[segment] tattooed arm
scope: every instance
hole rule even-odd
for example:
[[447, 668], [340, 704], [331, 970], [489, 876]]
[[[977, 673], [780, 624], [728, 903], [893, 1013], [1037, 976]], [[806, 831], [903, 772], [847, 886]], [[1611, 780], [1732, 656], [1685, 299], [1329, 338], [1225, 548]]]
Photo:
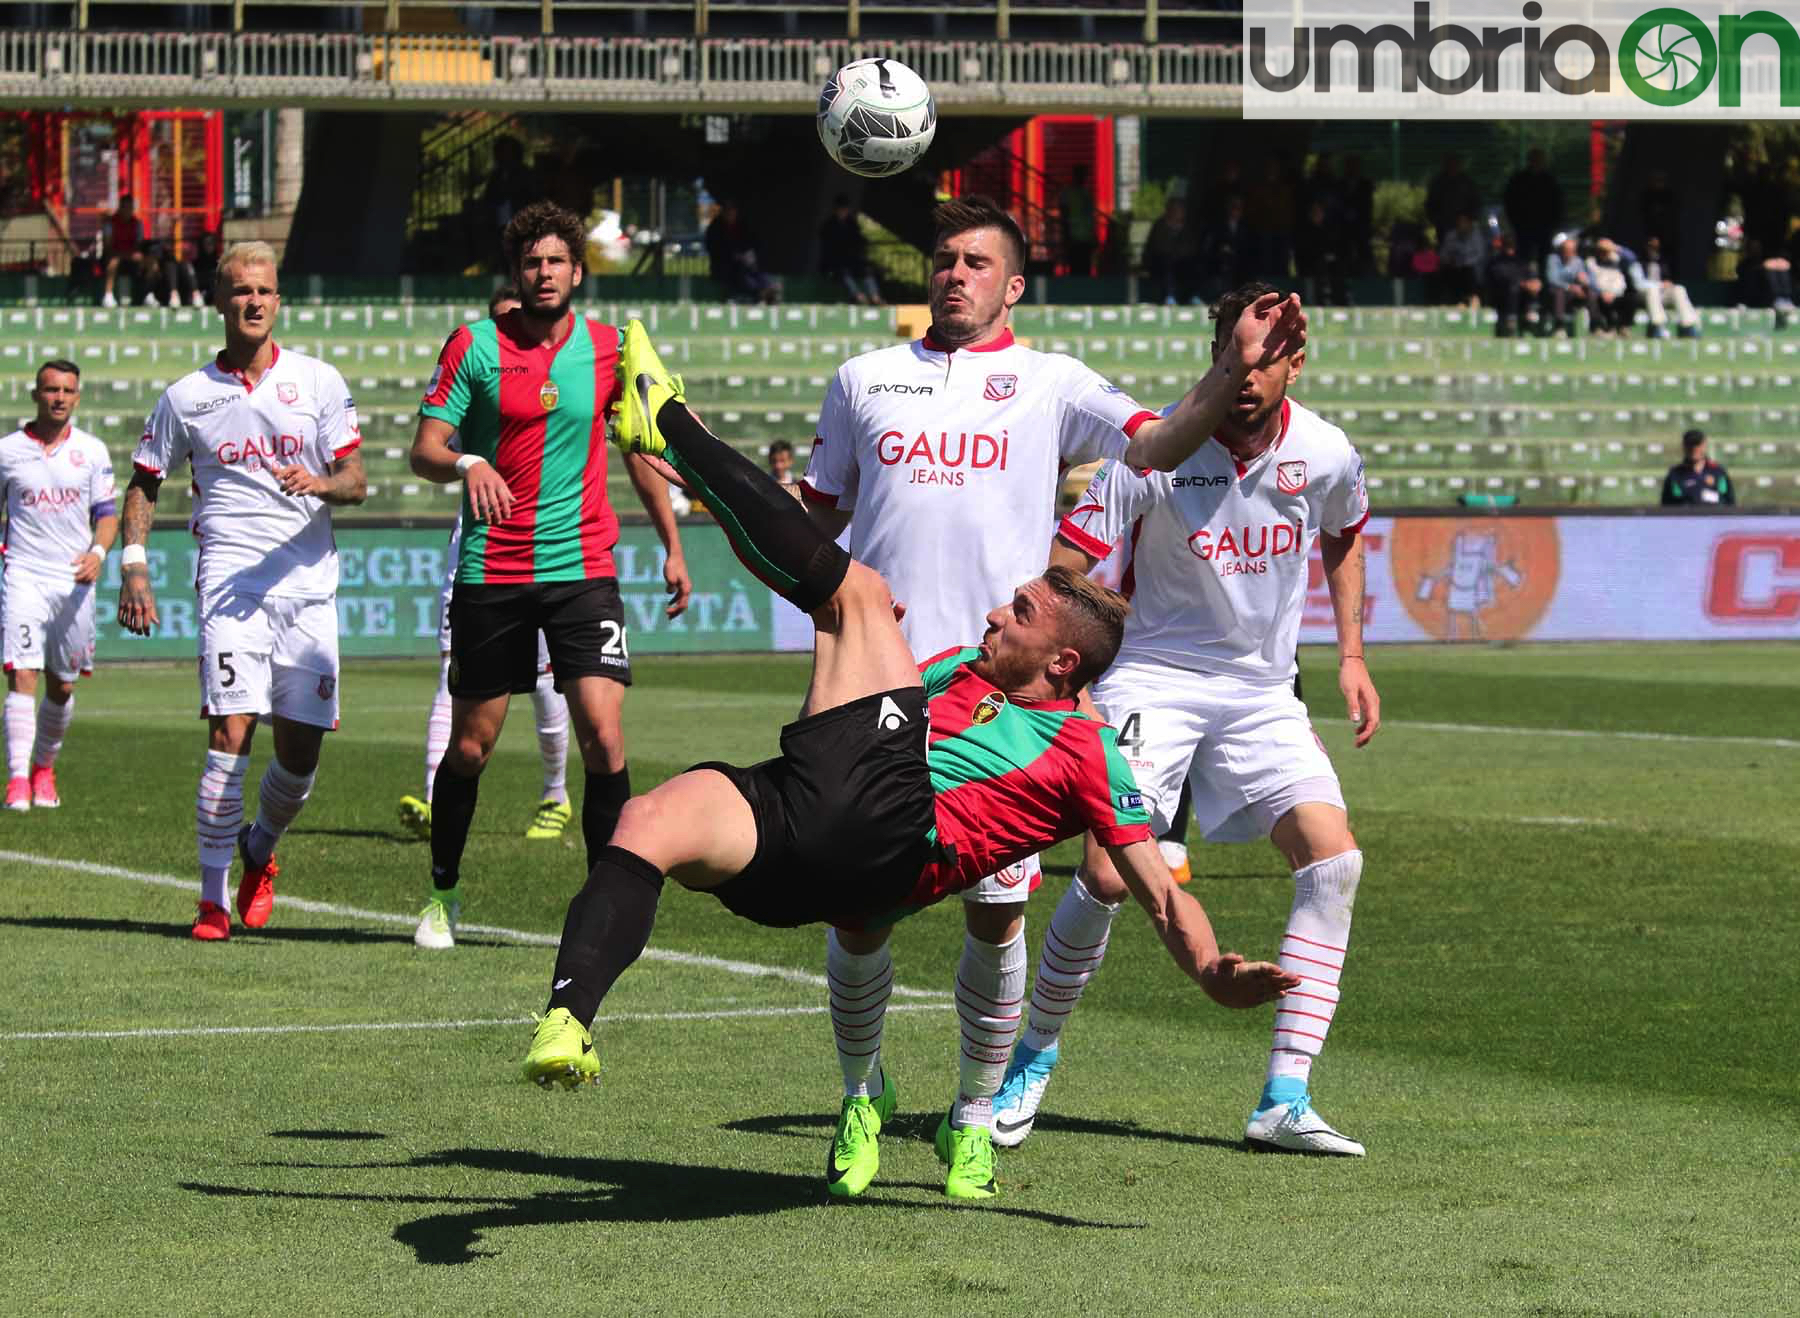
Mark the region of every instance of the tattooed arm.
[[117, 619], [130, 633], [147, 636], [159, 620], [147, 563], [130, 561], [132, 545], [141, 550], [147, 543], [162, 478], [138, 469], [126, 490], [120, 522], [122, 542], [127, 548], [127, 560], [122, 567]]

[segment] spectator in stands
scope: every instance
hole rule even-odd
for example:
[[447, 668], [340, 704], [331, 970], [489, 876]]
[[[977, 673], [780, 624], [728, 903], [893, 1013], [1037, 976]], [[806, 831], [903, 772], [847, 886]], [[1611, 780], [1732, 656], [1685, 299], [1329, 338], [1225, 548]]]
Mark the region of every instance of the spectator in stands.
[[202, 232], [198, 240], [193, 261], [194, 276], [197, 289], [208, 301], [212, 296], [217, 276], [218, 263], [221, 252], [221, 240], [217, 229], [208, 229]]
[[1473, 179], [1464, 171], [1461, 157], [1453, 152], [1445, 155], [1441, 171], [1430, 180], [1425, 204], [1426, 218], [1440, 240], [1454, 228], [1457, 216], [1465, 213], [1472, 216], [1480, 213], [1481, 201], [1479, 190]]
[[1072, 171], [1070, 183], [1060, 192], [1058, 205], [1062, 231], [1064, 260], [1069, 274], [1086, 277], [1092, 275], [1098, 231], [1095, 199], [1089, 186], [1090, 172], [1086, 165], [1076, 165]]
[[1525, 168], [1514, 173], [1507, 183], [1503, 196], [1504, 209], [1515, 234], [1519, 252], [1529, 261], [1542, 261], [1549, 253], [1553, 236], [1563, 220], [1563, 196], [1561, 186], [1547, 166], [1545, 152], [1539, 147], [1528, 152]]
[[1263, 177], [1249, 187], [1244, 196], [1242, 214], [1248, 226], [1250, 242], [1248, 251], [1240, 254], [1248, 257], [1249, 267], [1244, 273], [1246, 278], [1263, 277], [1279, 282], [1289, 278], [1294, 234], [1298, 219], [1294, 187], [1288, 177], [1285, 161], [1280, 156], [1271, 156], [1264, 163]]
[[1150, 300], [1170, 305], [1183, 304], [1197, 298], [1200, 242], [1188, 220], [1186, 203], [1178, 198], [1170, 198], [1165, 204], [1164, 212], [1152, 225], [1143, 248], [1142, 257]]
[[1483, 287], [1485, 300], [1497, 310], [1496, 337], [1509, 338], [1522, 334], [1529, 328], [1541, 335], [1549, 333], [1549, 319], [1543, 312], [1542, 302], [1545, 286], [1534, 261], [1519, 250], [1515, 239], [1510, 233], [1502, 232], [1494, 237], [1486, 264]]
[[1458, 306], [1479, 306], [1479, 292], [1487, 244], [1476, 227], [1473, 215], [1467, 212], [1458, 214], [1450, 231], [1444, 235], [1439, 245], [1438, 284], [1443, 299]]
[[1341, 223], [1333, 222], [1322, 200], [1313, 199], [1297, 234], [1295, 250], [1296, 271], [1303, 282], [1302, 298], [1307, 304], [1333, 306], [1347, 305], [1348, 300], [1345, 281], [1344, 233]]
[[127, 193], [120, 197], [117, 208], [108, 220], [102, 306], [116, 307], [115, 283], [120, 272], [129, 275], [134, 282], [134, 288], [147, 305], [157, 305], [156, 295], [151, 285], [151, 278], [156, 272], [155, 257], [147, 242], [143, 224], [136, 214], [134, 197]]
[[1735, 493], [1725, 468], [1709, 460], [1706, 435], [1698, 429], [1689, 429], [1682, 437], [1683, 458], [1669, 469], [1662, 488], [1661, 506], [1670, 506], [1735, 505]]
[[769, 474], [779, 483], [784, 486], [796, 484], [793, 469], [794, 454], [793, 445], [785, 439], [776, 439], [767, 449], [767, 463]]
[[1679, 256], [1679, 231], [1680, 197], [1672, 187], [1666, 169], [1654, 169], [1650, 174], [1639, 203], [1640, 216], [1648, 250], [1650, 237], [1660, 240], [1667, 277], [1674, 277]]
[[147, 277], [150, 293], [145, 302], [159, 301], [163, 305], [174, 307], [186, 303], [196, 307], [206, 306], [210, 286], [204, 294], [198, 281], [195, 265], [184, 256], [176, 256], [170, 244], [153, 242], [150, 246], [154, 260], [154, 273]]
[[705, 239], [712, 278], [720, 284], [729, 300], [742, 300], [772, 304], [779, 302], [781, 292], [779, 282], [761, 269], [754, 240], [742, 219], [736, 202], [728, 200], [722, 204], [718, 215], [706, 230]]
[[1245, 188], [1240, 161], [1235, 157], [1224, 160], [1217, 177], [1212, 180], [1205, 204], [1194, 208], [1192, 212], [1194, 223], [1203, 231], [1211, 230], [1224, 220], [1231, 198], [1244, 196]]
[[1300, 228], [1304, 228], [1313, 206], [1317, 205], [1322, 209], [1326, 224], [1335, 228], [1341, 226], [1343, 219], [1343, 196], [1340, 182], [1336, 176], [1332, 159], [1328, 153], [1321, 153], [1315, 161], [1313, 170], [1307, 177], [1302, 191]]
[[1745, 242], [1738, 266], [1734, 295], [1737, 302], [1745, 307], [1774, 308], [1776, 329], [1784, 329], [1796, 310], [1792, 294], [1791, 262], [1784, 256], [1766, 257], [1760, 240], [1749, 238]]
[[1236, 287], [1248, 278], [1252, 248], [1252, 237], [1247, 220], [1244, 199], [1235, 196], [1228, 199], [1221, 219], [1201, 240], [1199, 252], [1200, 279], [1203, 289], [1222, 293]]
[[1550, 301], [1551, 333], [1562, 331], [1574, 338], [1574, 313], [1579, 308], [1587, 308], [1592, 323], [1592, 288], [1585, 264], [1579, 256], [1577, 240], [1572, 236], [1564, 236], [1546, 261], [1545, 280]]
[[1340, 187], [1342, 198], [1347, 274], [1354, 277], [1367, 273], [1372, 257], [1373, 209], [1373, 182], [1365, 176], [1360, 155], [1350, 154], [1345, 157]]
[[1636, 308], [1636, 299], [1632, 292], [1627, 272], [1628, 265], [1619, 247], [1612, 239], [1603, 237], [1596, 241], [1593, 253], [1587, 261], [1587, 274], [1591, 290], [1590, 312], [1597, 334], [1625, 333], [1630, 329]]
[[508, 224], [515, 213], [538, 198], [537, 182], [532, 168], [526, 163], [524, 146], [516, 137], [502, 136], [494, 142], [494, 162], [483, 188], [481, 200], [490, 213], [496, 236]]
[[872, 306], [881, 305], [881, 295], [875, 275], [867, 257], [867, 243], [860, 224], [860, 218], [848, 195], [840, 193], [834, 198], [832, 213], [824, 220], [819, 233], [821, 270], [824, 274], [841, 282], [854, 302], [859, 305]]
[[1628, 280], [1634, 296], [1645, 305], [1649, 321], [1648, 332], [1651, 338], [1668, 338], [1666, 301], [1674, 305], [1679, 338], [1698, 337], [1699, 317], [1684, 286], [1671, 280], [1663, 260], [1661, 238], [1652, 233], [1646, 240], [1643, 260], [1632, 258], [1627, 267]]

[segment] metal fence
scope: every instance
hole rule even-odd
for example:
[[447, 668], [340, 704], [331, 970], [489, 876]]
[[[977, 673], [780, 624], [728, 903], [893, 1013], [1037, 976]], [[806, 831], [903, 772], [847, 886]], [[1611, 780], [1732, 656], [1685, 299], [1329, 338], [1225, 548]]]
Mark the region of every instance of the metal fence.
[[481, 106], [488, 108], [696, 109], [812, 112], [819, 86], [832, 70], [854, 58], [884, 54], [907, 62], [931, 85], [942, 113], [1066, 110], [1124, 113], [1235, 113], [1241, 102], [1237, 47], [1054, 42], [781, 40], [753, 39], [522, 37], [395, 33], [102, 32], [0, 30], [0, 101], [17, 105], [101, 107], [146, 104], [200, 107], [231, 104]]

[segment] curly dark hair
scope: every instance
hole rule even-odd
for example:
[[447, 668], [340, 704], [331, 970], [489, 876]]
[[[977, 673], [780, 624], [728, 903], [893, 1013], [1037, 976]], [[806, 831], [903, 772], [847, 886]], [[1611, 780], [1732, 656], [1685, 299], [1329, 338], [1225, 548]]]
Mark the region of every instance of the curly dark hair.
[[516, 213], [505, 228], [501, 238], [509, 272], [518, 275], [523, 254], [539, 241], [548, 237], [561, 238], [567, 246], [573, 260], [578, 262], [583, 259], [586, 245], [586, 228], [580, 217], [550, 201], [539, 201], [526, 206]]
[[1027, 246], [1023, 232], [1014, 217], [991, 200], [983, 196], [971, 196], [946, 201], [938, 205], [933, 212], [934, 248], [944, 240], [975, 229], [997, 228], [1006, 239], [1010, 257], [1008, 274], [1023, 274], [1026, 262]]
[[1253, 280], [1237, 287], [1221, 296], [1212, 308], [1214, 323], [1214, 345], [1222, 345], [1229, 339], [1241, 314], [1260, 298], [1268, 294], [1278, 294], [1282, 291], [1271, 283], [1260, 280]]

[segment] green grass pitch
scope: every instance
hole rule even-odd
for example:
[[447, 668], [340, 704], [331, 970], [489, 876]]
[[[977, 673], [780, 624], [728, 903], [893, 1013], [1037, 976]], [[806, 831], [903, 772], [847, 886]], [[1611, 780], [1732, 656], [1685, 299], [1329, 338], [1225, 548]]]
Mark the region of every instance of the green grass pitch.
[[[648, 958], [625, 976], [596, 1029], [603, 1084], [582, 1094], [545, 1094], [514, 1079], [583, 859], [576, 828], [561, 845], [523, 842], [539, 773], [528, 702], [519, 702], [484, 787], [465, 871], [469, 921], [533, 935], [469, 934], [451, 955], [414, 952], [409, 923], [426, 890], [427, 849], [397, 832], [395, 800], [418, 789], [431, 665], [359, 663], [344, 676], [343, 730], [328, 739], [315, 797], [281, 848], [281, 897], [269, 929], [205, 947], [187, 939], [194, 895], [141, 877], [193, 878], [193, 794], [204, 739], [188, 667], [113, 667], [83, 685], [60, 771], [65, 807], [0, 819], [0, 1311], [157, 1313], [1038, 1314], [1767, 1314], [1800, 1312], [1800, 1120], [1793, 1095], [1800, 1040], [1800, 674], [1792, 645], [1383, 649], [1371, 653], [1389, 724], [1368, 750], [1353, 753], [1328, 651], [1304, 655], [1307, 695], [1341, 771], [1367, 863], [1338, 1020], [1313, 1086], [1322, 1113], [1371, 1149], [1358, 1163], [1249, 1155], [1239, 1141], [1263, 1069], [1270, 1015], [1219, 1011], [1177, 974], [1137, 912], [1122, 913], [1108, 960], [1070, 1028], [1045, 1117], [1027, 1146], [1001, 1155], [998, 1203], [961, 1209], [945, 1202], [929, 1135], [955, 1084], [956, 1022], [943, 1000], [962, 940], [954, 902], [905, 923], [896, 933], [897, 997], [886, 1052], [903, 1104], [866, 1200], [829, 1203], [821, 1176], [838, 1094], [817, 930], [770, 932], [736, 921], [709, 899], [669, 889]], [[802, 659], [645, 660], [625, 708], [633, 775], [640, 790], [697, 759], [764, 757], [805, 684]], [[1276, 949], [1291, 890], [1274, 851], [1261, 846], [1195, 848], [1196, 887], [1226, 945], [1261, 956]], [[1063, 846], [1027, 919], [1032, 953], [1075, 855]]]

